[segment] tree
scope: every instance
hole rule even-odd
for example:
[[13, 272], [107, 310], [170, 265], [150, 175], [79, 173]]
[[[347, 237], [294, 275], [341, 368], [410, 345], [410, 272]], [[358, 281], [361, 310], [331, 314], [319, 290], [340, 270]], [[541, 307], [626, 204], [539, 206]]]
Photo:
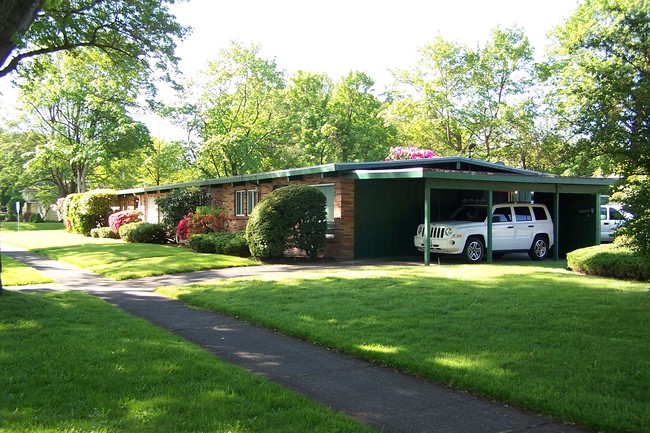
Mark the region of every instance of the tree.
[[367, 74], [359, 72], [351, 72], [340, 81], [335, 87], [328, 105], [329, 119], [322, 129], [330, 143], [331, 149], [330, 160], [342, 162], [357, 161], [376, 161], [381, 160], [385, 157], [386, 151], [393, 143], [396, 131], [383, 118], [383, 104], [372, 92], [373, 81]]
[[[0, 78], [17, 69], [25, 60], [60, 51], [91, 47], [101, 51], [116, 64], [137, 64], [147, 70], [152, 62], [159, 70], [172, 72], [177, 62], [174, 52], [177, 38], [183, 38], [188, 31], [177, 23], [174, 16], [169, 13], [168, 6], [174, 0], [46, 0], [42, 2], [30, 2], [32, 7], [20, 24], [13, 26], [16, 30], [11, 41], [0, 54]], [[31, 26], [27, 24], [33, 18]]]
[[456, 43], [445, 41], [440, 37], [420, 50], [420, 61], [412, 71], [399, 71], [395, 74], [396, 87], [392, 94], [390, 118], [399, 128], [402, 140], [417, 146], [430, 148], [439, 154], [458, 154], [479, 155], [487, 159], [494, 159], [492, 153], [504, 145], [504, 138], [511, 133], [511, 122], [505, 122], [505, 118], [520, 114], [530, 114], [515, 108], [527, 105], [528, 91], [533, 85], [533, 71], [532, 50], [528, 40], [519, 28], [504, 29], [496, 28], [485, 46], [472, 49]]
[[[555, 31], [555, 47], [552, 65], [551, 83], [555, 85], [558, 111], [575, 137], [571, 144], [575, 155], [583, 161], [589, 161], [584, 165], [588, 170], [598, 169], [607, 174], [623, 174], [625, 189], [631, 192], [627, 195], [627, 207], [640, 211], [634, 229], [629, 231], [634, 247], [650, 255], [650, 248], [646, 242], [650, 235], [650, 196], [647, 182], [640, 181], [650, 174], [650, 3], [632, 0], [586, 0], [565, 23]], [[632, 179], [626, 186], [625, 179]]]
[[55, 160], [57, 168], [67, 165], [74, 175], [73, 181], [79, 193], [86, 190], [88, 174], [96, 167], [112, 159], [123, 157], [133, 150], [148, 145], [150, 140], [148, 131], [142, 123], [133, 121], [128, 114], [128, 109], [135, 106], [138, 93], [138, 69], [111, 68], [109, 59], [100, 52], [86, 51], [77, 55], [61, 54], [54, 57], [44, 57], [37, 61], [40, 72], [37, 76], [23, 77], [19, 84], [21, 101], [32, 125], [37, 125], [46, 141], [36, 147], [31, 163], [37, 164]]
[[153, 138], [153, 147], [148, 151], [140, 168], [142, 183], [146, 185], [158, 185], [182, 182], [192, 180], [192, 171], [184, 157], [185, 149], [180, 143], [175, 142], [169, 143]]
[[278, 70], [274, 61], [261, 58], [259, 54], [260, 46], [247, 47], [233, 42], [229, 50], [222, 50], [218, 58], [209, 62], [207, 70], [203, 72], [203, 83], [190, 83], [197, 97], [189, 103], [194, 105], [198, 122], [198, 134], [202, 140], [198, 153], [197, 163], [204, 174], [212, 177], [233, 176], [274, 168], [274, 159], [282, 149], [284, 138], [279, 135], [277, 106], [284, 84], [283, 73]]

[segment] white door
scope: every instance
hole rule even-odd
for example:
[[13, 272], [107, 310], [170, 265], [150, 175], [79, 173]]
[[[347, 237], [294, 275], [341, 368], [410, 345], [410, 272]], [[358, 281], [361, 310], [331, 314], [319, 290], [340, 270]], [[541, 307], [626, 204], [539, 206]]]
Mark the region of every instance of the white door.
[[156, 196], [147, 196], [146, 198], [145, 213], [144, 217], [146, 222], [153, 223], [158, 223], [159, 221], [158, 211], [158, 207], [155, 202]]

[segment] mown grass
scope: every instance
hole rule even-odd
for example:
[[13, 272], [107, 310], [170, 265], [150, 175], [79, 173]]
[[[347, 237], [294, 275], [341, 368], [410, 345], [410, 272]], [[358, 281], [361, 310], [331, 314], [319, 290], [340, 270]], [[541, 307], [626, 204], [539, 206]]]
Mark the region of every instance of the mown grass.
[[32, 231], [53, 230], [58, 230], [63, 231], [65, 228], [63, 222], [51, 222], [35, 223], [23, 222], [19, 223], [13, 222], [5, 222], [0, 223], [0, 232]]
[[92, 271], [102, 276], [120, 280], [193, 271], [255, 265], [259, 263], [247, 258], [212, 254], [199, 254], [185, 248], [175, 246], [148, 244], [133, 244], [113, 239], [85, 237], [58, 230], [49, 231], [2, 232], [2, 240], [55, 260], [60, 260]]
[[53, 282], [53, 279], [32, 268], [14, 260], [6, 255], [1, 255], [2, 265], [2, 284], [6, 286], [12, 286], [36, 284], [47, 283]]
[[607, 432], [650, 432], [650, 295], [645, 284], [578, 275], [547, 263], [542, 266], [529, 263], [520, 265], [458, 265], [423, 267], [388, 267], [313, 273], [303, 277], [274, 275], [183, 287], [160, 288], [159, 292], [198, 306], [220, 311], [411, 373], [450, 386], [473, 391], [506, 402]]
[[204, 351], [167, 332], [112, 307], [102, 301], [80, 293], [36, 293], [6, 292], [0, 299], [0, 419], [0, 431], [8, 433], [87, 432], [229, 432], [238, 433], [269, 432], [371, 432], [349, 418], [326, 409], [242, 369], [226, 364]]

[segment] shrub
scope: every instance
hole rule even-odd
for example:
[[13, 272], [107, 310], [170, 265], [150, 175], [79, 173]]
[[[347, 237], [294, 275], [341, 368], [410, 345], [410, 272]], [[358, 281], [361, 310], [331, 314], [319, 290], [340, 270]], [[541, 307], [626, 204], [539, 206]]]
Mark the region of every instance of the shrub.
[[145, 223], [142, 222], [135, 222], [131, 223], [128, 223], [124, 225], [122, 225], [119, 229], [119, 234], [120, 238], [126, 242], [135, 242], [132, 238], [131, 236], [133, 231], [138, 225], [143, 224]]
[[115, 234], [119, 233], [119, 228], [123, 225], [128, 223], [137, 222], [142, 220], [142, 212], [135, 210], [126, 210], [111, 214], [108, 219], [109, 226]]
[[95, 228], [90, 230], [90, 236], [96, 238], [106, 238], [119, 239], [119, 235], [113, 231], [110, 227], [102, 227], [98, 228]]
[[156, 199], [156, 203], [161, 214], [161, 222], [169, 233], [173, 233], [179, 222], [191, 212], [194, 212], [199, 206], [209, 206], [211, 201], [210, 194], [208, 189], [192, 188], [186, 188], [172, 191], [167, 194]]
[[304, 185], [292, 185], [275, 190], [270, 194], [255, 207], [249, 219], [246, 230], [246, 237], [252, 256], [260, 258], [273, 258], [282, 257], [287, 249], [294, 248], [302, 249], [310, 258], [314, 258], [324, 251], [327, 225], [326, 220], [326, 197], [316, 188]]
[[30, 222], [30, 220], [33, 214], [32, 212], [24, 212], [22, 216], [22, 221], [25, 222]]
[[177, 224], [176, 229], [176, 235], [178, 240], [187, 240], [196, 234], [202, 234], [214, 232], [224, 232], [227, 230], [230, 220], [226, 210], [204, 206], [200, 206], [195, 213], [190, 213]]
[[34, 213], [30, 215], [28, 219], [27, 217], [24, 218], [27, 218], [28, 222], [33, 223], [40, 223], [44, 222], [43, 218], [42, 217], [39, 213]]
[[223, 232], [212, 232], [214, 233], [192, 235], [189, 240], [189, 245], [194, 251], [202, 253], [212, 253], [245, 257], [251, 256], [246, 240], [244, 232], [233, 233]]
[[592, 275], [597, 275], [605, 277], [646, 281], [650, 279], [650, 263], [644, 255], [627, 248], [613, 244], [604, 244], [596, 246], [579, 249], [571, 252], [567, 254], [567, 266], [574, 271]]
[[216, 253], [215, 245], [209, 234], [197, 234], [190, 237], [188, 243], [191, 249], [199, 253]]
[[142, 222], [144, 223], [137, 223], [136, 227], [130, 232], [130, 236], [131, 242], [141, 243], [162, 244], [167, 242], [166, 230], [162, 224]]
[[107, 218], [111, 211], [109, 206], [116, 200], [116, 193], [112, 190], [94, 190], [81, 194], [69, 194], [64, 201], [63, 206], [63, 216], [66, 229], [70, 232], [82, 234], [89, 236], [91, 229], [107, 225]]

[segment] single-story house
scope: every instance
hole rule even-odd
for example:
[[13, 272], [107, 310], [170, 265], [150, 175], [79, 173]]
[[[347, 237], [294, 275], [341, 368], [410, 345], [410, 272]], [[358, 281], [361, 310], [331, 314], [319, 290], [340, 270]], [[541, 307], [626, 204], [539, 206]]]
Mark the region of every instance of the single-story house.
[[[438, 157], [425, 159], [354, 163], [334, 163], [317, 166], [182, 183], [122, 190], [117, 192], [120, 209], [134, 208], [142, 211], [147, 222], [158, 222], [160, 217], [154, 200], [170, 191], [191, 186], [209, 188], [213, 206], [228, 209], [234, 217], [229, 228], [234, 231], [244, 230], [250, 214], [257, 203], [275, 189], [292, 184], [308, 184], [320, 189], [327, 198], [327, 213], [329, 232], [326, 255], [342, 260], [382, 257], [399, 257], [412, 256], [418, 253], [413, 244], [413, 237], [418, 226], [428, 218], [432, 221], [444, 219], [461, 203], [476, 202], [491, 203], [534, 200], [547, 206], [553, 218], [555, 230], [554, 254], [555, 258], [575, 249], [600, 243], [600, 228], [599, 217], [600, 195], [606, 193], [614, 180], [594, 177], [566, 177], [510, 167], [464, 157]], [[429, 254], [424, 252], [425, 263], [430, 262]]]

